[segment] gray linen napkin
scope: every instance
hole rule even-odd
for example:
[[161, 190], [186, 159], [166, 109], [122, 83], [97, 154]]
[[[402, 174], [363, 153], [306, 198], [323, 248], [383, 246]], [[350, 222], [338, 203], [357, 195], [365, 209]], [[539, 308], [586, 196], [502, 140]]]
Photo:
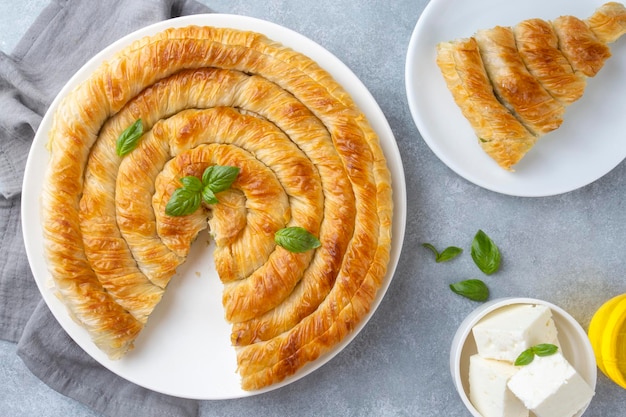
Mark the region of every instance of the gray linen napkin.
[[90, 58], [112, 42], [141, 27], [176, 16], [210, 12], [208, 8], [192, 0], [56, 0], [46, 7], [10, 55], [0, 54], [0, 161], [0, 339], [18, 342], [18, 353], [30, 370], [52, 388], [109, 416], [194, 416], [198, 414], [198, 404], [194, 401], [175, 398], [149, 391], [122, 379], [98, 364], [71, 340], [58, 324], [40, 297], [26, 258], [20, 223], [20, 198], [25, 162], [33, 137], [44, 113], [67, 80]]

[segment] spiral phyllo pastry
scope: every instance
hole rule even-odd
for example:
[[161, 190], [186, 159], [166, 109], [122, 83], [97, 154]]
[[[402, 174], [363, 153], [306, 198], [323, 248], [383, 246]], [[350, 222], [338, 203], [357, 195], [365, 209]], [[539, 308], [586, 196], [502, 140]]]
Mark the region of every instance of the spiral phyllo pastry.
[[[232, 325], [232, 339], [244, 390], [259, 389], [284, 379], [340, 342], [367, 314], [386, 273], [391, 242], [392, 194], [389, 171], [376, 134], [346, 91], [313, 60], [257, 33], [221, 28], [191, 26], [171, 29], [136, 41], [109, 59], [59, 103], [49, 135], [50, 159], [42, 195], [44, 241], [47, 260], [57, 293], [74, 319], [89, 332], [94, 343], [114, 360], [128, 352], [180, 265], [184, 263], [192, 243], [204, 232], [215, 241], [213, 256], [223, 287], [224, 316]], [[209, 167], [234, 167], [238, 172], [230, 187], [215, 194], [217, 203], [202, 203], [195, 211], [181, 216], [168, 213], [167, 205], [187, 177], [201, 178]], [[296, 227], [317, 238], [319, 245], [298, 252], [277, 243], [277, 232]], [[121, 136], [140, 121], [142, 127], [132, 148], [121, 155], [116, 148]]]

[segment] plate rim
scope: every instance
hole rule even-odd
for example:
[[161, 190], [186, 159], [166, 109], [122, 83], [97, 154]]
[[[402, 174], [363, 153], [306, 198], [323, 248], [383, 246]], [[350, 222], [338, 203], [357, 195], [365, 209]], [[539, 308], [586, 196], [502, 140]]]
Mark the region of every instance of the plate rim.
[[[103, 366], [126, 380], [153, 391], [182, 398], [205, 400], [225, 400], [247, 397], [275, 390], [297, 381], [326, 364], [347, 347], [367, 324], [378, 308], [388, 289], [398, 264], [403, 244], [406, 226], [406, 182], [398, 145], [388, 121], [379, 105], [369, 90], [347, 65], [324, 47], [302, 34], [279, 24], [253, 17], [233, 14], [209, 13], [184, 16], [153, 23], [134, 31], [105, 47], [86, 62], [63, 86], [47, 110], [36, 133], [27, 158], [22, 189], [21, 218], [22, 232], [28, 260], [38, 288], [46, 304], [61, 327], [87, 354]], [[264, 35], [312, 58], [346, 89], [369, 120], [372, 127], [379, 137], [380, 145], [386, 157], [392, 178], [393, 210], [392, 243], [387, 273], [368, 314], [359, 323], [353, 331], [327, 353], [308, 363], [293, 375], [280, 382], [256, 391], [246, 391], [240, 390], [229, 395], [190, 395], [150, 384], [130, 375], [121, 375], [106, 357], [102, 357], [90, 338], [85, 339], [84, 335], [77, 335], [73, 327], [77, 326], [70, 317], [64, 305], [54, 296], [46, 263], [42, 258], [43, 246], [42, 228], [39, 221], [32, 221], [33, 205], [40, 206], [39, 192], [33, 194], [33, 188], [38, 191], [42, 188], [32, 187], [44, 175], [45, 169], [40, 164], [49, 160], [46, 148], [48, 131], [54, 113], [60, 102], [81, 80], [85, 78], [101, 63], [121, 48], [142, 37], [154, 34], [171, 27], [181, 27], [189, 25], [203, 25], [253, 31]]]

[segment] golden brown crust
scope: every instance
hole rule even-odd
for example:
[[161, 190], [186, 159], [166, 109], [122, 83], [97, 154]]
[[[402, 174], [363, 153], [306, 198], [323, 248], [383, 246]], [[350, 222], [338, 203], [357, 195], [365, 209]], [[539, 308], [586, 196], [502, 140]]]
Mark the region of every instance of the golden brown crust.
[[[261, 162], [253, 168], [244, 169], [252, 163], [233, 159], [232, 163], [215, 163], [219, 165], [232, 165], [242, 168], [234, 187], [244, 192], [248, 212], [246, 227], [236, 240], [225, 246], [218, 245], [215, 256], [217, 270], [224, 284], [224, 302], [227, 320], [234, 322], [247, 320], [266, 312], [281, 303], [299, 281], [302, 272], [310, 262], [313, 252], [297, 254], [275, 247], [273, 236], [278, 229], [297, 224], [317, 236], [323, 216], [323, 203], [322, 190], [317, 171], [302, 151], [274, 126], [256, 117], [239, 114], [229, 108], [217, 108], [203, 112], [189, 110], [181, 113], [158, 125], [159, 133], [153, 142], [162, 143], [172, 142], [173, 156], [181, 160], [180, 165], [189, 165], [189, 172], [184, 175], [201, 176], [196, 165], [200, 166], [198, 161], [190, 159], [181, 159], [181, 155], [188, 155], [180, 151], [214, 140], [246, 149]], [[169, 185], [170, 191], [168, 195], [157, 189], [153, 204], [146, 202], [138, 206], [151, 210], [137, 218], [136, 224], [152, 224], [151, 229], [159, 229], [154, 220], [166, 219], [171, 225], [176, 221], [164, 215], [164, 208], [173, 190]], [[219, 227], [212, 230], [218, 244], [224, 241]], [[153, 158], [154, 153], [144, 153], [139, 148], [133, 155], [144, 155], [145, 160]], [[263, 174], [263, 166], [272, 168], [272, 173]], [[128, 162], [132, 167], [141, 167], [142, 162]], [[145, 199], [152, 199], [152, 193], [149, 189], [145, 194]], [[148, 241], [139, 246], [146, 249], [151, 246]], [[148, 185], [155, 183], [155, 177], [147, 180]], [[180, 139], [177, 132], [185, 132], [184, 138]], [[231, 221], [217, 218], [214, 223]], [[272, 143], [271, 152], [267, 152], [268, 143]], [[152, 161], [156, 167], [160, 165], [158, 159]], [[118, 188], [125, 188], [124, 184], [118, 184]], [[267, 247], [270, 251], [258, 250]], [[178, 187], [177, 181], [170, 181]], [[137, 189], [134, 184], [128, 188]], [[152, 204], [156, 207], [152, 214]]]
[[[242, 148], [229, 142], [223, 142], [221, 146], [232, 148], [227, 151], [217, 148], [218, 143], [208, 141], [172, 157], [155, 180], [156, 192], [152, 198], [152, 205], [156, 219], [156, 225], [164, 242], [169, 237], [179, 239], [188, 248], [204, 225], [195, 229], [189, 226], [188, 217], [197, 217], [206, 220], [208, 214], [211, 233], [216, 242], [215, 259], [222, 282], [234, 282], [249, 278], [252, 273], [262, 267], [271, 257], [276, 248], [273, 238], [275, 232], [288, 225], [290, 218], [290, 209], [287, 195], [273, 170], [251, 155], [249, 149]], [[190, 216], [172, 217], [165, 214], [165, 207], [173, 191], [180, 186], [179, 178], [190, 175], [201, 177], [204, 170], [211, 165], [226, 165], [239, 167], [241, 171], [231, 189], [218, 194], [219, 203], [206, 207]], [[256, 265], [247, 272], [242, 272], [239, 265], [244, 263]], [[260, 303], [264, 298], [264, 292], [260, 291], [256, 295]]]
[[611, 43], [615, 41], [620, 37], [626, 33], [626, 8], [623, 4], [615, 2], [608, 2], [597, 9], [591, 17], [586, 20], [586, 23], [600, 41], [606, 43]]
[[156, 127], [145, 134], [136, 150], [122, 159], [117, 172], [115, 191], [116, 222], [123, 238], [127, 244], [138, 267], [149, 280], [159, 287], [164, 288], [174, 274], [178, 266], [185, 260], [167, 248], [162, 242], [157, 233], [153, 211], [151, 205], [151, 198], [154, 193], [154, 180], [156, 176], [162, 169], [165, 162], [170, 155], [168, 142], [155, 137]]
[[491, 29], [478, 31], [475, 36], [485, 68], [497, 96], [511, 111], [517, 119], [538, 137], [558, 128], [562, 122], [564, 107], [553, 98], [529, 72], [519, 55], [512, 29], [498, 26]]
[[589, 27], [579, 18], [572, 16], [561, 16], [551, 21], [559, 40], [559, 47], [572, 66], [575, 71], [579, 71], [586, 76], [591, 77], [595, 76], [603, 66], [605, 62], [611, 55], [609, 47], [598, 39]]
[[[313, 61], [258, 34], [228, 29], [188, 27], [172, 29], [135, 42], [105, 63], [59, 105], [50, 137], [51, 159], [44, 186], [43, 209], [46, 251], [55, 285], [72, 315], [87, 329], [98, 346], [114, 358], [128, 350], [196, 236], [208, 224], [216, 240], [216, 265], [225, 285], [224, 305], [227, 318], [237, 323], [232, 339], [242, 347], [237, 356], [244, 389], [256, 389], [282, 380], [338, 343], [367, 313], [385, 276], [391, 242], [392, 201], [391, 178], [377, 137], [348, 94]], [[164, 204], [182, 173], [198, 175], [203, 167], [212, 163], [240, 165], [243, 171], [231, 190], [220, 195], [224, 204], [175, 219], [163, 214]], [[276, 246], [271, 237], [277, 228], [291, 224], [304, 226], [320, 237], [322, 247], [296, 255]], [[122, 159], [111, 151], [120, 132], [140, 117], [146, 129], [138, 148]], [[113, 274], [110, 265], [120, 266]]]
[[518, 23], [513, 29], [516, 43], [519, 54], [532, 76], [554, 97], [565, 105], [571, 104], [582, 96], [586, 85], [585, 77], [575, 72], [559, 48], [558, 39], [550, 23], [540, 19], [531, 19]]
[[485, 70], [476, 41], [473, 37], [452, 42], [440, 43], [437, 48], [437, 63], [452, 94], [455, 101], [475, 131], [484, 150], [502, 167], [508, 170], [521, 159], [536, 141], [536, 137], [527, 130], [495, 96], [491, 83]]

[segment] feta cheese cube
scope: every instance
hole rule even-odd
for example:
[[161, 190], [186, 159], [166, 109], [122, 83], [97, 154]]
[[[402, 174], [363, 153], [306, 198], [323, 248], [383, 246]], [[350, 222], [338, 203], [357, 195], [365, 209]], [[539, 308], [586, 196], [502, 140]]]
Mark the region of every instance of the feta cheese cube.
[[483, 417], [528, 417], [529, 413], [524, 405], [510, 390], [507, 386], [507, 382], [519, 369], [507, 362], [485, 359], [477, 355], [470, 356], [469, 379], [469, 387], [470, 401]]
[[521, 352], [537, 344], [544, 343], [551, 343], [558, 346], [557, 330], [553, 320], [550, 308], [542, 305], [522, 304], [517, 304], [500, 309], [488, 315], [475, 325], [472, 330], [479, 354], [484, 358], [508, 361], [513, 363]]
[[543, 357], [535, 356], [533, 362], [520, 368], [518, 372], [509, 379], [508, 386], [513, 393], [538, 417], [571, 417], [589, 403], [594, 394], [593, 390], [563, 356], [560, 352], [552, 355]]

